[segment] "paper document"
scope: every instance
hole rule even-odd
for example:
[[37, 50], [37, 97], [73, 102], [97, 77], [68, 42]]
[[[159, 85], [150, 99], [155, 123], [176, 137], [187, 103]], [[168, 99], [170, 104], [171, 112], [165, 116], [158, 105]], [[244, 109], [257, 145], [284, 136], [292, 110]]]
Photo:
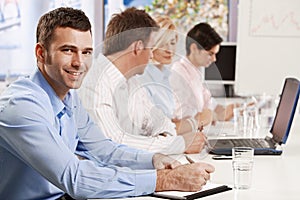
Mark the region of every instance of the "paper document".
[[203, 197], [226, 191], [233, 189], [225, 185], [212, 183], [208, 182], [207, 184], [203, 186], [201, 190], [196, 192], [189, 192], [173, 191], [155, 192], [152, 196], [165, 198], [172, 199], [182, 199], [189, 200]]

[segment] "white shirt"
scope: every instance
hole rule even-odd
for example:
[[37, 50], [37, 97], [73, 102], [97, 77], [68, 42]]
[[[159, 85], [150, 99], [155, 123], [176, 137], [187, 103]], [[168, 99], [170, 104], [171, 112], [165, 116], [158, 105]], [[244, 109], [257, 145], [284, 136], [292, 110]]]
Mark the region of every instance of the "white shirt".
[[[174, 154], [183, 153], [185, 149], [185, 143], [182, 136], [177, 136], [175, 126], [168, 117], [162, 114], [162, 112], [153, 105], [149, 99], [146, 92], [141, 92], [139, 85], [135, 80], [129, 84], [121, 72], [103, 55], [100, 55], [94, 62], [93, 66], [87, 76], [79, 92], [83, 104], [92, 117], [99, 125], [107, 136], [117, 142], [125, 144], [134, 147], [154, 152], [158, 152], [168, 154]], [[167, 133], [167, 136], [161, 136], [160, 133]]]

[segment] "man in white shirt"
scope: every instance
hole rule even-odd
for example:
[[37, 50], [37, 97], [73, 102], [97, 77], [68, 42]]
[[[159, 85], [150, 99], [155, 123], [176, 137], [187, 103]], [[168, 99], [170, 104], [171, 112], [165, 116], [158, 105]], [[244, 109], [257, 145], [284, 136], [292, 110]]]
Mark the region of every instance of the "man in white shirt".
[[136, 104], [128, 103], [134, 99], [134, 91], [139, 89], [138, 83], [128, 85], [128, 79], [137, 74], [142, 74], [151, 56], [151, 35], [154, 27], [157, 27], [156, 23], [145, 11], [133, 9], [128, 9], [112, 18], [108, 25], [103, 51], [103, 55], [99, 55], [81, 88], [80, 93], [83, 104], [97, 123], [102, 127], [107, 136], [120, 143], [154, 152], [158, 152], [167, 154], [192, 153], [198, 153], [203, 149], [206, 140], [203, 133], [197, 132], [198, 133], [190, 132], [177, 137], [175, 126], [168, 117], [163, 114], [162, 111], [155, 107], [148, 98], [147, 93], [145, 93], [144, 98]]

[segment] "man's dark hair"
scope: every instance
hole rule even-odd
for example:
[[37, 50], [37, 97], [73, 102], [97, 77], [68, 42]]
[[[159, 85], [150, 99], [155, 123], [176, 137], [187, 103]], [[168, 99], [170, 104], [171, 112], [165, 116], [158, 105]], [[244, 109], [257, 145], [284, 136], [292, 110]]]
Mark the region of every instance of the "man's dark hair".
[[158, 26], [154, 20], [150, 17], [151, 16], [144, 11], [146, 10], [141, 10], [131, 7], [122, 12], [118, 14], [114, 14], [107, 26], [107, 32], [106, 30], [103, 52], [105, 56], [127, 49], [133, 42], [140, 40], [145, 44], [149, 41], [150, 35], [152, 31], [156, 28], [158, 28]]
[[47, 48], [49, 47], [50, 42], [52, 39], [55, 29], [59, 27], [68, 27], [81, 31], [90, 31], [91, 33], [91, 26], [90, 22], [88, 18], [83, 11], [77, 9], [66, 7], [61, 7], [56, 9], [55, 9], [43, 15], [39, 20], [36, 32], [36, 41], [39, 42]]
[[196, 25], [188, 32], [186, 39], [186, 51], [188, 56], [190, 53], [190, 48], [191, 44], [195, 43], [199, 49], [202, 49], [209, 50], [215, 46], [221, 43], [223, 40], [220, 36], [209, 24], [205, 23], [200, 23]]

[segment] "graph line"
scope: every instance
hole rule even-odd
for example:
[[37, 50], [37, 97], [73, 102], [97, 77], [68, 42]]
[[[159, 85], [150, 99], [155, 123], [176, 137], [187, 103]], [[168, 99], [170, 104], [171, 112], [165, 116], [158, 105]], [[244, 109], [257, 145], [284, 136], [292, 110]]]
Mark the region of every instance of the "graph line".
[[300, 37], [300, 11], [295, 12], [293, 9], [297, 10], [294, 8], [289, 8], [290, 11], [284, 13], [280, 11], [279, 13], [277, 9], [267, 8], [271, 10], [262, 10], [257, 8], [253, 8], [253, 1], [251, 1], [250, 11], [249, 14], [250, 19], [249, 20], [250, 24], [249, 29], [249, 36], [256, 36], [291, 37]]

